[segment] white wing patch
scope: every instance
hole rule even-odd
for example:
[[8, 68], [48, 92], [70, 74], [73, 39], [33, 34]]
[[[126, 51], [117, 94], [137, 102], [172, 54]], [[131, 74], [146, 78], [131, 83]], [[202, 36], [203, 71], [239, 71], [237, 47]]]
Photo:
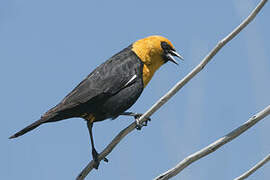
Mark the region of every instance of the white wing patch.
[[126, 83], [124, 87], [126, 87], [133, 83], [134, 81], [137, 77], [136, 73], [135, 75], [132, 76], [130, 80]]

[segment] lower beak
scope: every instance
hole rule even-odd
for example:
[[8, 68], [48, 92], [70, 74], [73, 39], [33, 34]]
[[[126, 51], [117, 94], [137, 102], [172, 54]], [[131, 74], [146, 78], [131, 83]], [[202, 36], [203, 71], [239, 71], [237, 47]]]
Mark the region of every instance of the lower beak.
[[172, 54], [167, 54], [167, 55], [169, 58], [168, 57], [169, 61], [170, 61], [178, 65], [178, 63], [175, 59]]
[[182, 60], [184, 59], [182, 56], [175, 51], [171, 50], [167, 55], [169, 57], [169, 61], [170, 61], [178, 65], [178, 63], [173, 56], [175, 56]]
[[175, 51], [171, 50], [169, 53], [173, 56], [175, 56], [182, 60], [184, 60], [184, 59], [180, 54]]

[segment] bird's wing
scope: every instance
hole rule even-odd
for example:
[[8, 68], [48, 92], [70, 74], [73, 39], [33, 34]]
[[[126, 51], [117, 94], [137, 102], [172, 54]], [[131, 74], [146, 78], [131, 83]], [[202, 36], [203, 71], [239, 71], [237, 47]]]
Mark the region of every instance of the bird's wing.
[[61, 111], [75, 107], [79, 105], [90, 101], [94, 98], [102, 97], [104, 100], [104, 97], [109, 97], [115, 94], [124, 88], [131, 85], [137, 80], [141, 80], [141, 76], [142, 66], [141, 61], [137, 57], [130, 49], [131, 48], [127, 48], [112, 57], [107, 61], [98, 67], [90, 74], [61, 101], [56, 107], [51, 110], [54, 111]]

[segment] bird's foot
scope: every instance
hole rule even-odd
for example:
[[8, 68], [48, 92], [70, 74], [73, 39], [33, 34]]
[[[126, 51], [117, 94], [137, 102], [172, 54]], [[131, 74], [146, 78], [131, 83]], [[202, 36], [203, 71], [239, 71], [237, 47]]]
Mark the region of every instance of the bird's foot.
[[149, 120], [150, 123], [151, 119], [152, 118], [147, 117], [146, 119], [147, 120], [142, 123], [139, 122], [139, 119], [143, 114], [136, 113], [138, 114], [134, 115], [135, 120], [136, 124], [136, 128], [137, 130], [141, 130], [143, 126], [147, 126]]
[[147, 126], [148, 121], [152, 121], [151, 120], [149, 117], [145, 119], [147, 120], [142, 123], [141, 123], [137, 120], [144, 114], [138, 113], [128, 112], [124, 112], [120, 115], [133, 116], [135, 119], [136, 125], [136, 129], [138, 130], [142, 130], [140, 129], [144, 126]]
[[[94, 162], [94, 166], [92, 166], [96, 169], [98, 169], [100, 162], [98, 159], [99, 153], [97, 153], [97, 152], [94, 148], [92, 151], [92, 154]], [[106, 162], [108, 162], [108, 159], [105, 157], [102, 159]]]

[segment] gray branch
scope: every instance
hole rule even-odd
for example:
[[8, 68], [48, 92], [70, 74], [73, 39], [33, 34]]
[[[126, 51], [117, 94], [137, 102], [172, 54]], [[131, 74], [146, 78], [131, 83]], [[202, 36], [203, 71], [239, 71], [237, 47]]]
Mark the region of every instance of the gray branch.
[[[206, 64], [210, 61], [221, 48], [232, 39], [244, 28], [251, 22], [261, 9], [267, 1], [268, 0], [262, 0], [260, 3], [248, 17], [248, 18], [243, 21], [240, 25], [225, 38], [219, 42], [209, 54], [204, 58], [200, 64], [195, 67], [192, 71], [181, 80], [167, 93], [162, 97], [146, 112], [142, 115], [138, 121], [138, 122], [142, 123], [146, 121], [148, 116], [149, 117], [154, 113], [163, 105], [175, 94], [188, 82], [199, 72], [204, 68]], [[128, 134], [135, 129], [136, 124], [132, 122], [127, 128], [123, 129], [99, 155], [98, 160], [100, 161], [106, 157], [123, 138]], [[82, 171], [78, 176], [76, 180], [80, 180], [84, 179], [93, 168], [94, 163], [92, 160]]]
[[176, 175], [189, 165], [199, 159], [215, 151], [222, 146], [237, 137], [250, 128], [258, 122], [265, 117], [270, 114], [270, 105], [251, 118], [249, 120], [239, 127], [235, 129], [223, 137], [204, 148], [187, 157], [174, 167], [171, 169], [155, 178], [155, 180], [167, 180]]
[[270, 160], [270, 154], [268, 154], [264, 159], [259, 162], [253, 167], [249, 170], [240, 176], [234, 179], [235, 180], [243, 180], [250, 176], [252, 174], [261, 167], [265, 164]]

